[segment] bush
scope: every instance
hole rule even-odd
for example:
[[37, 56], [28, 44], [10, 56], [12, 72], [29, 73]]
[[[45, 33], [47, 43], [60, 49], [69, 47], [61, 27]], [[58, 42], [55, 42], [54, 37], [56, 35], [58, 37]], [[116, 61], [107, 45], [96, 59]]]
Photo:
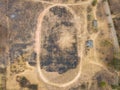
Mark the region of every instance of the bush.
[[103, 40], [101, 43], [102, 46], [107, 46], [107, 47], [112, 45], [112, 43], [111, 42], [107, 40]]
[[16, 80], [19, 82], [19, 83], [21, 87], [28, 87], [30, 84], [29, 80], [25, 77], [23, 75], [22, 77], [18, 77], [20, 78]]
[[108, 24], [109, 28], [112, 28], [112, 24], [110, 23]]
[[28, 86], [29, 90], [38, 90], [38, 85], [34, 84], [31, 84]]
[[96, 6], [97, 2], [97, 0], [93, 0], [92, 5], [92, 6]]
[[120, 69], [120, 60], [116, 58], [113, 58], [112, 62], [111, 63], [112, 67], [113, 66], [115, 70], [119, 71]]
[[106, 82], [105, 81], [101, 81], [99, 84], [100, 87], [105, 87], [106, 86]]
[[112, 89], [116, 90], [120, 90], [120, 85], [111, 85]]
[[118, 84], [116, 85], [111, 85], [112, 89], [119, 90], [120, 90], [120, 75], [119, 77]]
[[116, 85], [111, 85], [112, 89], [117, 89], [119, 87]]

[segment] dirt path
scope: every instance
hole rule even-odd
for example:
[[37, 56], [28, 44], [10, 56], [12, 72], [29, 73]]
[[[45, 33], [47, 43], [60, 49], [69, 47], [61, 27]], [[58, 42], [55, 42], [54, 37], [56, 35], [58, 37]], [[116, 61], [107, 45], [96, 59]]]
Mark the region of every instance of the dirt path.
[[107, 0], [105, 3], [104, 1], [104, 7], [106, 14], [110, 15], [108, 17], [107, 15], [108, 24], [110, 24], [110, 27], [109, 27], [111, 31], [111, 35], [113, 39], [114, 47], [116, 53], [119, 53], [120, 51], [120, 49], [117, 36], [116, 33], [116, 32], [112, 18], [111, 11], [110, 13], [110, 8]]
[[107, 67], [106, 67], [103, 65], [99, 63], [95, 62], [90, 62], [90, 63], [98, 66], [102, 68], [107, 71], [110, 75], [113, 75], [113, 73], [108, 70]]
[[57, 3], [55, 3], [47, 1], [39, 0], [30, 0], [34, 2], [39, 2], [48, 4], [55, 5], [59, 4], [67, 6], [71, 6], [72, 4], [72, 6], [79, 5], [90, 4], [92, 0], [84, 1], [80, 3], [75, 3], [69, 4], [65, 3], [67, 4]]
[[[96, 47], [97, 48], [95, 43], [94, 44], [94, 48], [93, 46], [94, 54], [94, 61], [90, 61], [91, 64], [94, 64], [98, 66], [103, 68], [105, 70], [111, 74], [112, 74], [107, 68], [106, 66], [105, 68], [104, 64], [103, 66], [101, 62], [99, 62], [98, 57], [96, 56], [98, 56], [96, 51]], [[95, 37], [92, 37], [94, 42], [97, 42], [96, 41], [96, 40], [100, 32], [101, 31], [97, 32], [94, 36]], [[97, 19], [96, 13], [97, 9], [97, 6], [95, 6], [94, 9], [94, 14], [93, 12], [95, 19], [96, 21]], [[100, 2], [100, 1], [99, 0], [99, 2]]]

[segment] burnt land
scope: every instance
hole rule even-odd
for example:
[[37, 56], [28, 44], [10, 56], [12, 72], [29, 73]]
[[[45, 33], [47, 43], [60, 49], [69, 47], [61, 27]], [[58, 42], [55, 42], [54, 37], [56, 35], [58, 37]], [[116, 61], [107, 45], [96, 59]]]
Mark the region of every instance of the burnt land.
[[[16, 58], [18, 58], [25, 55], [26, 54], [30, 54], [30, 56], [25, 59], [27, 60], [24, 60], [29, 62], [29, 64], [35, 64], [36, 60], [34, 55], [31, 55], [35, 52], [33, 51], [34, 41], [35, 43], [34, 38], [34, 33], [36, 29], [36, 25], [38, 16], [44, 9], [44, 7], [42, 3], [37, 3], [28, 1], [14, 0], [9, 0], [7, 6], [6, 15], [8, 19], [9, 22], [7, 22], [9, 25], [8, 32], [9, 30], [9, 41], [8, 39], [9, 47], [9, 53], [10, 51], [9, 56], [11, 64], [12, 63], [18, 59]], [[26, 49], [30, 48], [29, 49], [29, 50]]]
[[[74, 17], [73, 16], [65, 7], [54, 6], [56, 7], [51, 8], [47, 14], [45, 16], [42, 25], [43, 23], [42, 32], [42, 44], [41, 46], [42, 48], [40, 60], [41, 60], [40, 64], [42, 69], [44, 69], [49, 72], [59, 72], [57, 73], [61, 74], [69, 70], [77, 67], [79, 60], [78, 62], [77, 45], [76, 29], [74, 27], [74, 22], [73, 22], [70, 20]], [[69, 41], [70, 40], [65, 38], [70, 38], [65, 36], [70, 35], [71, 38], [71, 35], [74, 42], [69, 42]], [[61, 43], [65, 40], [69, 40], [65, 42], [68, 42], [68, 45], [64, 45]], [[62, 37], [62, 41], [61, 39]], [[72, 41], [71, 39], [70, 41]], [[52, 21], [53, 20], [55, 21]], [[66, 34], [63, 34], [64, 33]], [[60, 41], [62, 42], [59, 42]]]

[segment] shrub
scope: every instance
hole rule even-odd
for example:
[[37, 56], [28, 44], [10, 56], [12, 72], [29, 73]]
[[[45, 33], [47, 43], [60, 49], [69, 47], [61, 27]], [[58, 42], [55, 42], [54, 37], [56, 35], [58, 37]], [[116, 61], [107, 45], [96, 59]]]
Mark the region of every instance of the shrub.
[[100, 87], [105, 87], [106, 86], [106, 82], [105, 81], [101, 81], [99, 84]]
[[117, 58], [113, 58], [112, 63], [111, 61], [111, 65], [115, 68], [114, 69], [118, 71], [120, 70], [120, 60]]
[[21, 78], [20, 76], [18, 80], [17, 80], [19, 83], [21, 87], [26, 87], [30, 85], [30, 83], [28, 79], [26, 77], [22, 76]]
[[111, 42], [107, 40], [103, 40], [101, 43], [102, 46], [111, 46], [113, 44]]
[[38, 85], [34, 84], [31, 84], [28, 86], [29, 90], [38, 90]]
[[96, 6], [97, 2], [97, 0], [93, 0], [92, 5], [92, 6]]

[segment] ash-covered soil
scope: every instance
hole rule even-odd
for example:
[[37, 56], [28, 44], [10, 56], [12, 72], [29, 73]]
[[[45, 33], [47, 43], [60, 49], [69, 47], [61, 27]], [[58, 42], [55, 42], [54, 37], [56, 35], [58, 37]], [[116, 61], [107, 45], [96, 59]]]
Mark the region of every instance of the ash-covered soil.
[[[34, 37], [35, 37], [34, 33], [36, 29], [36, 25], [39, 14], [42, 12], [47, 5], [40, 2], [33, 2], [25, 0], [0, 0], [0, 18], [1, 16], [0, 23], [0, 40], [1, 44], [0, 45], [0, 65], [3, 64], [9, 63], [9, 59], [10, 61], [10, 63], [14, 63], [14, 61], [18, 58], [22, 56], [24, 56], [24, 54], [29, 54], [29, 58], [28, 56], [25, 61], [32, 62], [36, 63], [36, 59], [31, 59], [34, 58], [35, 58], [36, 54], [34, 51]], [[33, 54], [34, 52], [34, 56]]]
[[25, 55], [23, 54], [29, 54], [29, 57], [27, 57], [26, 61], [32, 62], [36, 62], [35, 59], [31, 59], [31, 57], [34, 58], [36, 57], [32, 57], [35, 55], [32, 56], [32, 53], [34, 53], [33, 46], [34, 48], [34, 41], [35, 43], [34, 39], [35, 35], [34, 37], [34, 33], [36, 29], [36, 27], [37, 19], [39, 15], [44, 9], [45, 3], [43, 6], [43, 4], [39, 2], [35, 3], [37, 2], [33, 2], [22, 0], [9, 0], [7, 3], [7, 10], [6, 15], [8, 19], [8, 22], [7, 22], [9, 26], [8, 28], [9, 32], [9, 41], [8, 39], [9, 47], [9, 53], [10, 62], [12, 62], [12, 63], [16, 60], [17, 60], [18, 57], [23, 56]]
[[78, 62], [77, 45], [77, 35], [76, 37], [77, 30], [74, 25], [74, 16], [64, 7], [60, 6], [56, 6], [51, 8], [50, 7], [49, 11], [44, 17], [42, 24], [42, 29], [41, 27], [42, 34], [42, 38], [41, 44], [42, 42], [41, 48], [42, 46], [40, 61], [41, 68], [49, 72], [58, 72], [60, 74], [65, 72], [69, 70], [77, 67], [79, 60]]

